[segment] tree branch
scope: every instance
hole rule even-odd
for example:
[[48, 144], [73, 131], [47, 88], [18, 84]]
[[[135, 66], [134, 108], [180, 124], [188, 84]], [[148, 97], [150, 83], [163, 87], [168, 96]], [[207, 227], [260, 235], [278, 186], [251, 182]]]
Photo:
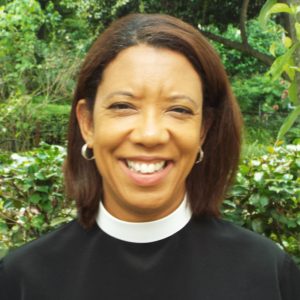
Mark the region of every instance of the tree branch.
[[207, 31], [200, 30], [201, 33], [209, 39], [218, 42], [222, 44], [226, 47], [239, 51], [254, 57], [265, 64], [265, 65], [270, 66], [272, 65], [274, 58], [271, 56], [260, 52], [251, 47], [249, 44], [245, 45], [245, 44], [227, 39], [220, 36]]
[[199, 31], [209, 39], [217, 42], [222, 44], [226, 47], [236, 50], [251, 56], [257, 59], [266, 65], [270, 67], [275, 59], [270, 55], [265, 54], [253, 48], [248, 42], [247, 34], [246, 29], [247, 16], [248, 8], [250, 0], [243, 0], [241, 9], [240, 14], [240, 20], [239, 27], [241, 32], [241, 36], [242, 42], [237, 42], [223, 37], [215, 34], [208, 31], [201, 30]]
[[245, 46], [249, 45], [248, 42], [246, 30], [247, 14], [249, 4], [249, 0], [243, 0], [242, 6], [240, 14], [240, 26], [242, 42]]

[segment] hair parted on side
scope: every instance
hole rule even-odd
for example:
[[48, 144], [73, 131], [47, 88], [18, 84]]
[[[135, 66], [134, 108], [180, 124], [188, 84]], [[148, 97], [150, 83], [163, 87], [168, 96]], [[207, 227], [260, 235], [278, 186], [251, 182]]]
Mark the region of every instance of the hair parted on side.
[[218, 56], [212, 47], [199, 31], [190, 25], [172, 16], [157, 14], [131, 14], [112, 23], [98, 38], [89, 51], [82, 66], [74, 96], [69, 124], [67, 156], [64, 167], [66, 191], [69, 196], [76, 200], [79, 220], [84, 227], [89, 228], [94, 224], [100, 199], [102, 195], [102, 179], [94, 161], [87, 161], [81, 155], [81, 147], [85, 143], [81, 134], [76, 116], [76, 105], [80, 99], [87, 99], [89, 110], [93, 111], [96, 94], [104, 70], [108, 65], [122, 50], [135, 45], [144, 44], [158, 48], [165, 48], [176, 51], [184, 55], [191, 63], [200, 76], [203, 88], [203, 125], [206, 130], [206, 137], [202, 147], [205, 154], [203, 161], [199, 164], [195, 164], [187, 178], [187, 193], [194, 216], [219, 216], [221, 203], [234, 178], [239, 160], [241, 141], [242, 120], [239, 108], [233, 94], [224, 68]]

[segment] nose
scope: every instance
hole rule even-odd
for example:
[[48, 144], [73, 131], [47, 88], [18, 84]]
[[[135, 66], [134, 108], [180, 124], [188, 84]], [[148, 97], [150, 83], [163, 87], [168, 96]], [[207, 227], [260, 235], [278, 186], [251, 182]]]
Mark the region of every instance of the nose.
[[154, 112], [147, 112], [147, 113], [140, 115], [130, 135], [130, 139], [133, 143], [145, 146], [146, 147], [153, 147], [164, 144], [168, 142], [170, 137], [166, 122], [163, 119], [163, 117]]

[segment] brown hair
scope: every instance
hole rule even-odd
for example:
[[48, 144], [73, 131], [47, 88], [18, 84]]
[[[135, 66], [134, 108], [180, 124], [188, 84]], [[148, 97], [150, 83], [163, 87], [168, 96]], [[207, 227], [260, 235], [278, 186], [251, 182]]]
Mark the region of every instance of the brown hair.
[[187, 179], [187, 191], [192, 210], [195, 216], [209, 215], [214, 216], [220, 216], [220, 205], [234, 177], [238, 164], [240, 151], [242, 122], [239, 109], [231, 90], [225, 70], [218, 56], [206, 39], [192, 26], [174, 17], [156, 14], [133, 14], [124, 17], [112, 23], [100, 36], [89, 50], [80, 72], [71, 111], [68, 136], [68, 148], [65, 166], [65, 182], [68, 195], [77, 201], [78, 214], [81, 224], [87, 228], [94, 225], [100, 199], [102, 195], [102, 180], [94, 161], [88, 161], [83, 158], [80, 153], [82, 145], [85, 143], [81, 135], [76, 115], [76, 105], [80, 99], [86, 99], [90, 110], [93, 110], [97, 89], [101, 81], [103, 71], [112, 60], [123, 50], [136, 44], [144, 44], [159, 48], [167, 48], [181, 53], [190, 61], [202, 79], [203, 91], [203, 124], [207, 131], [206, 138], [202, 147], [205, 154], [202, 162], [193, 167]]

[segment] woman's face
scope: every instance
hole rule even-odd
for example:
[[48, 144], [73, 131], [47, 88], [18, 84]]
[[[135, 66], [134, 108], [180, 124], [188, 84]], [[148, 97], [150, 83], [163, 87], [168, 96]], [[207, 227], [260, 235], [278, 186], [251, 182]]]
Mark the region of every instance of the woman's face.
[[96, 165], [103, 179], [104, 205], [111, 214], [126, 221], [146, 221], [158, 219], [167, 215], [177, 208], [184, 196], [186, 189], [185, 185], [186, 179], [195, 162], [201, 144], [202, 96], [202, 88], [199, 76], [190, 63], [183, 55], [177, 52], [165, 49], [159, 49], [144, 45], [138, 45], [123, 50], [104, 70], [102, 81], [98, 88], [92, 117], [87, 110], [85, 100], [81, 100], [77, 107], [77, 114], [83, 136], [89, 147], [93, 148]]

